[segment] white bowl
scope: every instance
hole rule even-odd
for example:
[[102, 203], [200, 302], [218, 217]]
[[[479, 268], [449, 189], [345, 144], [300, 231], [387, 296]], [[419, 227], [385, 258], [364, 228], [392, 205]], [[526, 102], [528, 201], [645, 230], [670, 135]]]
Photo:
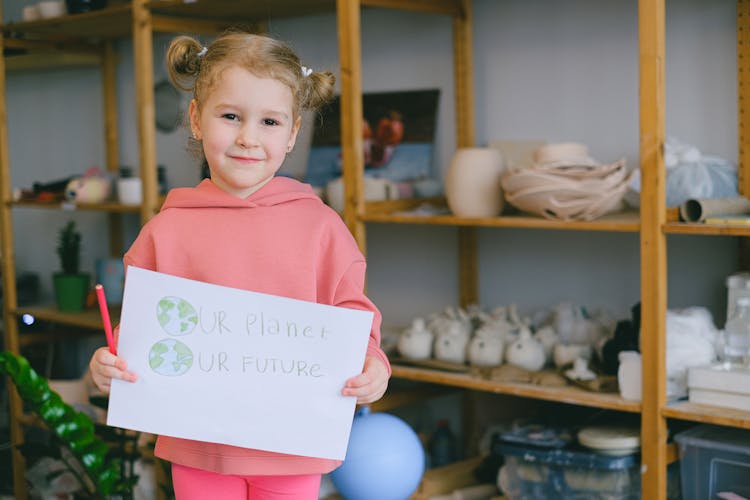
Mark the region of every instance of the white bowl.
[[50, 18], [59, 17], [66, 14], [66, 7], [64, 1], [58, 0], [49, 0], [47, 1], [40, 1], [37, 5], [41, 18], [46, 19]]

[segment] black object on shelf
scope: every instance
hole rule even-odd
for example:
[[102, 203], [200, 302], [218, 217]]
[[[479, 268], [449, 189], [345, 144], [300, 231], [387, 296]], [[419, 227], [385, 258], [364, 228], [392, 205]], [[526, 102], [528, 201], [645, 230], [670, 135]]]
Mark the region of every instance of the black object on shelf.
[[456, 438], [451, 429], [447, 419], [443, 419], [438, 422], [437, 427], [431, 438], [429, 449], [430, 451], [431, 467], [438, 467], [450, 464], [457, 460], [456, 443]]
[[107, 4], [107, 0], [66, 0], [66, 5], [68, 13], [73, 14], [88, 12], [105, 8]]

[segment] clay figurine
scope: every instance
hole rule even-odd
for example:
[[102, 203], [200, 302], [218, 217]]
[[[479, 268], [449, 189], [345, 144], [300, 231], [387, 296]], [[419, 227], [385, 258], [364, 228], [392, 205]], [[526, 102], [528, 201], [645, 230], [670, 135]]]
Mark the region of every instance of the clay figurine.
[[506, 359], [508, 363], [517, 367], [530, 371], [538, 371], [542, 369], [546, 361], [544, 347], [540, 342], [533, 337], [529, 328], [525, 326], [521, 328], [518, 339], [509, 346], [506, 353]]
[[428, 359], [432, 356], [433, 334], [427, 329], [423, 318], [418, 317], [413, 319], [411, 326], [402, 332], [399, 338], [397, 346], [399, 352], [403, 357], [415, 360], [421, 360]]

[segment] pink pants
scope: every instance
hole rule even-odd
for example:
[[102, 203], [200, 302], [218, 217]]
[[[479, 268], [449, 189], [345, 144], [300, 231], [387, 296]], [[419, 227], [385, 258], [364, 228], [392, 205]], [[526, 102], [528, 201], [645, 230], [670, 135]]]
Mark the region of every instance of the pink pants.
[[221, 500], [245, 499], [260, 500], [313, 500], [318, 499], [321, 478], [321, 474], [301, 475], [256, 476], [226, 475], [179, 465], [172, 464], [172, 478], [176, 500], [202, 500], [210, 498]]

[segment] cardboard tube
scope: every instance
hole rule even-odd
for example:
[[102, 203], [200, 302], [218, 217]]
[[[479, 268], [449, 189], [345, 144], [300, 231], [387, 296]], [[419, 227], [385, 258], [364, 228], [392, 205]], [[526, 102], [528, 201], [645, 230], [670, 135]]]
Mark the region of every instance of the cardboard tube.
[[689, 199], [680, 206], [680, 215], [682, 220], [688, 222], [703, 222], [707, 217], [721, 215], [727, 215], [750, 214], [750, 200], [743, 197], [735, 197], [731, 198], [697, 199]]

